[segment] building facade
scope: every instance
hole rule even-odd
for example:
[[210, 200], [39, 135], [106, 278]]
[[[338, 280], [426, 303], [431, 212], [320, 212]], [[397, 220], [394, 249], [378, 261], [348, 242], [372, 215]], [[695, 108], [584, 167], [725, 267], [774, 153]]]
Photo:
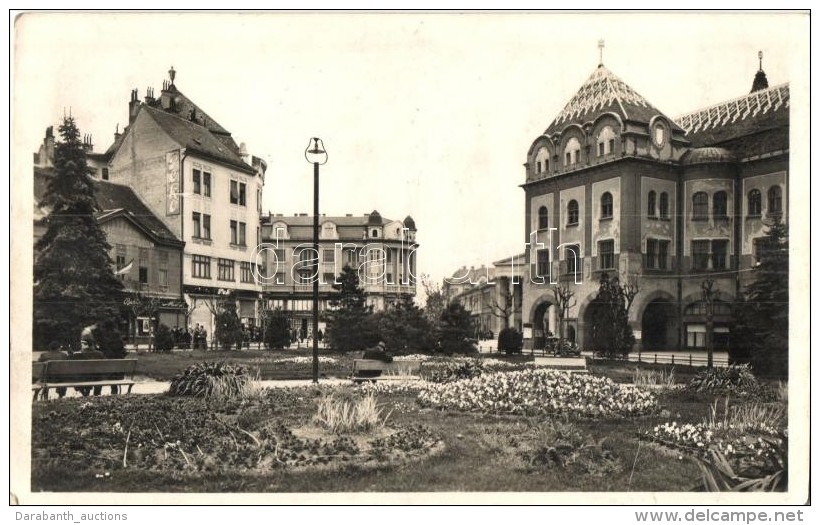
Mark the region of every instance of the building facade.
[[313, 277], [316, 273], [312, 261], [319, 257], [319, 306], [320, 316], [331, 308], [331, 300], [336, 292], [332, 287], [345, 265], [358, 269], [360, 283], [367, 296], [367, 301], [377, 312], [403, 296], [415, 296], [416, 290], [416, 223], [410, 216], [401, 221], [384, 218], [376, 211], [360, 216], [319, 217], [319, 255], [313, 251], [313, 217], [305, 214], [290, 216], [268, 214], [261, 219], [263, 247], [258, 256], [264, 267], [262, 282], [263, 296], [268, 308], [281, 308], [289, 315], [293, 329], [304, 338], [311, 334]]
[[158, 97], [150, 87], [143, 101], [139, 101], [136, 90], [132, 91], [128, 106], [129, 123], [122, 133], [116, 133], [114, 142], [99, 163], [100, 177], [132, 188], [171, 233], [185, 243], [181, 274], [182, 290], [189, 309], [189, 324], [204, 326], [210, 337], [213, 333], [215, 305], [229, 295], [236, 300], [237, 312], [245, 325], [259, 324], [259, 295], [261, 288], [254, 279], [255, 267], [252, 255], [261, 238], [260, 224], [262, 192], [267, 164], [262, 160], [248, 155], [244, 144], [238, 145], [228, 131], [182, 93], [174, 83], [175, 73], [173, 68]]
[[461, 304], [471, 315], [477, 339], [496, 339], [503, 328], [512, 327], [522, 331], [522, 283], [526, 262], [525, 253], [494, 262], [492, 267], [484, 266], [468, 268], [464, 266], [445, 279], [442, 288], [448, 302], [455, 301]]
[[628, 315], [641, 350], [701, 349], [705, 347], [706, 308], [701, 291], [704, 280], [712, 279], [719, 293], [714, 312], [716, 348], [728, 345], [729, 304], [740, 294], [755, 260], [757, 240], [764, 235], [766, 225], [777, 216], [786, 219], [789, 163], [789, 84], [769, 87], [762, 69], [756, 74], [751, 93], [673, 119], [668, 117], [601, 64], [540, 136], [531, 143], [526, 156], [524, 233], [527, 246], [522, 315], [526, 347], [541, 347], [547, 331], [558, 333], [559, 314], [552, 288], [557, 282], [574, 293], [572, 304], [564, 313], [564, 334], [584, 347], [594, 314], [590, 307], [603, 273], [640, 288]]
[[[130, 341], [140, 343], [148, 341], [152, 330], [151, 318], [172, 328], [184, 326], [186, 309], [182, 294], [182, 266], [184, 245], [129, 187], [94, 178], [95, 195], [101, 210], [95, 216], [111, 247], [109, 255], [114, 265], [113, 269], [123, 282], [125, 297], [124, 311], [128, 312], [128, 325], [121, 328]], [[34, 240], [35, 246], [47, 228], [45, 221], [49, 211], [41, 202], [50, 181], [55, 175], [53, 164], [54, 141], [53, 128], [48, 128], [42, 146], [34, 158]], [[147, 314], [142, 306], [149, 303], [153, 306], [154, 314]], [[87, 150], [91, 151], [91, 142], [86, 141]]]

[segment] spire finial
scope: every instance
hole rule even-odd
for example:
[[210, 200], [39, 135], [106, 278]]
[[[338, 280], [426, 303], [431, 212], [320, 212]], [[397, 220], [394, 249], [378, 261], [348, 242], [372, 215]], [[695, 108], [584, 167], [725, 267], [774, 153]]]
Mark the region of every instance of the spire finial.
[[598, 43], [599, 53], [599, 67], [604, 65], [603, 64], [603, 50], [605, 46], [605, 42], [603, 39], [599, 39]]
[[763, 54], [762, 50], [758, 52], [759, 64], [759, 70], [762, 71], [762, 64]]
[[171, 84], [172, 85], [173, 85], [175, 77], [176, 72], [173, 67], [172, 65], [168, 72], [170, 78]]

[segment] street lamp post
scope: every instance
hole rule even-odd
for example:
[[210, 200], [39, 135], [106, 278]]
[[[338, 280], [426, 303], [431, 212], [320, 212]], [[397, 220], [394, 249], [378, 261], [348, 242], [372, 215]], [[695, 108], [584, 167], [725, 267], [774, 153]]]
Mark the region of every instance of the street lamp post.
[[714, 280], [708, 279], [702, 283], [702, 297], [706, 310], [706, 338], [707, 360], [707, 368], [711, 369], [713, 366], [713, 338], [714, 324], [713, 320], [714, 310], [714, 302], [717, 298], [719, 294], [718, 290], [714, 288]]
[[309, 140], [309, 144], [305, 151], [305, 157], [308, 162], [313, 164], [314, 186], [313, 240], [314, 261], [313, 284], [313, 332], [312, 336], [313, 346], [313, 360], [312, 365], [313, 383], [318, 383], [318, 321], [319, 299], [319, 245], [318, 241], [319, 235], [319, 166], [325, 164], [329, 158], [321, 139], [313, 137]]

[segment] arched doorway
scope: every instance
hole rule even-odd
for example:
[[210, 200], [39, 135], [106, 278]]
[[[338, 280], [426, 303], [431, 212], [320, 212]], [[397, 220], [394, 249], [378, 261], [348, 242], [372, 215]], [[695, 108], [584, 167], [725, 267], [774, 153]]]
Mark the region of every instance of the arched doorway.
[[543, 301], [534, 309], [532, 322], [533, 336], [533, 348], [538, 349], [543, 349], [550, 332], [554, 332], [553, 310], [551, 301]]
[[677, 320], [674, 304], [670, 301], [662, 299], [656, 299], [646, 305], [641, 320], [641, 343], [643, 351], [674, 350], [677, 345]]

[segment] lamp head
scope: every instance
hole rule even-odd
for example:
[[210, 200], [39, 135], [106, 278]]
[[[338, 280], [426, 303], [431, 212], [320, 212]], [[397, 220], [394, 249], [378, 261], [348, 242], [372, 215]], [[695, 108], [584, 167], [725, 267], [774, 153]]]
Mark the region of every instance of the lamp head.
[[324, 148], [322, 140], [314, 137], [309, 140], [309, 143], [305, 151], [305, 158], [309, 163], [323, 165], [328, 161], [328, 154]]

